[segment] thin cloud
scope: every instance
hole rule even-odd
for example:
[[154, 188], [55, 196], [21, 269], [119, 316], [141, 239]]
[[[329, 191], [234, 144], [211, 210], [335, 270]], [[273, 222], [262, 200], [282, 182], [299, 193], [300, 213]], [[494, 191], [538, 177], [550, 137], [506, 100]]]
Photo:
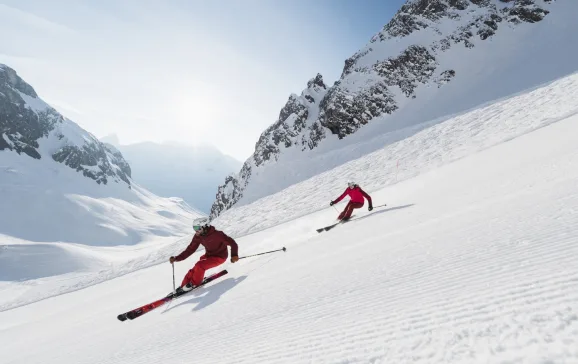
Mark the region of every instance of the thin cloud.
[[[70, 117], [82, 116], [86, 114], [77, 108], [67, 103], [60, 100], [54, 100], [49, 98], [43, 97], [43, 100], [54, 108], [61, 113]], [[70, 115], [71, 113], [75, 115]]]
[[[26, 27], [35, 29], [40, 31], [61, 34], [72, 34], [76, 33], [74, 30], [62, 24], [57, 23], [32, 13], [3, 4], [0, 4], [0, 23], [16, 23], [20, 27]], [[13, 30], [17, 32], [17, 29]]]

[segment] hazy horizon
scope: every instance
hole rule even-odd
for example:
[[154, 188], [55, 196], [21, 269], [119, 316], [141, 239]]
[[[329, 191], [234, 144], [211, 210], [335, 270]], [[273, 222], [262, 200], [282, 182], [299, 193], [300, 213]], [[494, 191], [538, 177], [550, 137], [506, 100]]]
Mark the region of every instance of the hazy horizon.
[[243, 162], [250, 156], [262, 131], [274, 122], [291, 93], [300, 93], [318, 72], [330, 86], [340, 77], [344, 61], [367, 43], [373, 34], [377, 33], [405, 0], [390, 1], [366, 0], [353, 3], [345, 0], [295, 1], [291, 2], [227, 1], [216, 2], [182, 1], [161, 2], [128, 0], [120, 1], [57, 0], [50, 3], [38, 0], [0, 0], [0, 33], [9, 35], [0, 44], [0, 62], [14, 68], [25, 81], [31, 84], [42, 98], [66, 116], [99, 138], [115, 133], [124, 144], [146, 141], [160, 142], [171, 140], [193, 145], [203, 142], [213, 145], [225, 154]]

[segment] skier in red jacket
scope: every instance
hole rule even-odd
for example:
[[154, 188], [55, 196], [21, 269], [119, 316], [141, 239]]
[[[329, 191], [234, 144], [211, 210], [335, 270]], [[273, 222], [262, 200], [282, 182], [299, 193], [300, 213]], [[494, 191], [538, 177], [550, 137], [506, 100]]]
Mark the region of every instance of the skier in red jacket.
[[205, 249], [205, 254], [201, 256], [196, 264], [185, 276], [180, 287], [176, 290], [189, 291], [203, 281], [205, 271], [220, 265], [224, 263], [228, 256], [228, 251], [227, 246], [231, 246], [231, 262], [234, 263], [238, 261], [238, 245], [234, 240], [223, 232], [218, 230], [213, 226], [209, 225], [209, 220], [206, 218], [198, 218], [193, 221], [193, 228], [195, 232], [191, 242], [183, 252], [176, 256], [171, 256], [169, 262], [172, 264], [186, 259], [196, 251], [201, 244]]
[[330, 202], [330, 207], [337, 203], [341, 201], [346, 195], [349, 195], [350, 199], [349, 203], [347, 204], [345, 208], [338, 217], [338, 220], [348, 221], [351, 216], [354, 209], [361, 208], [364, 204], [364, 196], [368, 201], [369, 205], [368, 210], [371, 211], [373, 209], [371, 197], [364, 191], [354, 182], [348, 182], [348, 187], [343, 193], [340, 197], [335, 200]]

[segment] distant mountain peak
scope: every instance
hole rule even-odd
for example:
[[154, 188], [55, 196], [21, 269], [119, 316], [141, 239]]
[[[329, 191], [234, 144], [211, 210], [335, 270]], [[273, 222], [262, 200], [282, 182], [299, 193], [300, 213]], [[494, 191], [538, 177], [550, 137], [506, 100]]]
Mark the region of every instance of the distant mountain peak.
[[0, 83], [4, 83], [8, 85], [14, 89], [19, 91], [24, 94], [37, 99], [38, 96], [34, 89], [19, 76], [15, 70], [3, 64], [0, 64]]
[[218, 148], [210, 144], [192, 145], [176, 141], [154, 142], [148, 141], [122, 145], [117, 148], [130, 164], [133, 178], [139, 185], [160, 196], [171, 197], [178, 196], [192, 206], [201, 211], [206, 212], [210, 210], [218, 185], [226, 176], [239, 168], [241, 162], [220, 152]]
[[121, 145], [120, 140], [117, 134], [113, 133], [100, 138], [101, 141], [112, 145], [118, 148]]
[[37, 159], [49, 156], [53, 161], [64, 164], [100, 184], [107, 184], [110, 180], [117, 181], [123, 181], [130, 186], [131, 168], [119, 152], [108, 147], [91, 134], [86, 131], [70, 120], [65, 118], [53, 108], [40, 99], [32, 87], [18, 76], [15, 70], [5, 65], [0, 65], [0, 132], [0, 151], [11, 151]]

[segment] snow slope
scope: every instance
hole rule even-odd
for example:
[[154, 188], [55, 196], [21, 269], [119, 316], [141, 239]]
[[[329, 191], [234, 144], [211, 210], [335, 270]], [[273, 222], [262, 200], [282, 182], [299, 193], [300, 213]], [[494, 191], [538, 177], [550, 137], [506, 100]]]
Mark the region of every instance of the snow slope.
[[0, 196], [2, 203], [0, 210], [0, 310], [13, 307], [16, 301], [20, 304], [32, 302], [58, 294], [82, 288], [140, 268], [150, 266], [166, 259], [167, 250], [180, 242], [176, 239], [190, 233], [192, 218], [202, 215], [179, 198], [162, 198], [154, 195], [133, 182], [129, 190], [124, 184], [99, 185], [64, 165], [43, 159], [39, 160], [9, 152], [0, 152]]
[[[293, 185], [275, 194], [267, 196], [247, 205], [239, 206], [227, 211], [214, 221], [217, 226], [238, 235], [242, 235], [269, 227], [326, 208], [330, 201], [338, 197], [344, 189], [348, 180], [356, 180], [366, 191], [371, 192], [435, 168], [439, 166], [548, 125], [578, 112], [578, 73], [539, 87], [459, 115], [442, 122], [437, 120], [373, 137], [346, 148], [311, 159], [312, 164], [337, 164], [345, 154], [363, 154], [364, 156]], [[344, 201], [335, 207], [342, 208], [348, 202]]]
[[179, 198], [160, 198], [132, 181], [130, 167], [116, 147], [99, 142], [93, 135], [59, 113], [39, 97], [32, 87], [19, 77], [16, 71], [4, 65], [0, 65], [0, 293], [0, 309], [12, 308], [15, 301], [22, 304], [81, 288], [136, 269], [151, 265], [165, 258], [162, 247], [172, 246], [177, 238], [189, 232], [192, 218], [202, 215]]
[[[382, 136], [381, 142], [390, 142], [385, 134], [415, 126], [433, 119], [443, 120], [481, 105], [568, 75], [577, 71], [578, 27], [575, 17], [578, 11], [578, 2], [573, 0], [519, 0], [511, 1], [489, 0], [408, 0], [406, 6], [412, 10], [400, 11], [384, 29], [345, 62], [344, 72], [337, 83], [310, 98], [311, 88], [307, 87], [297, 99], [300, 107], [295, 107], [292, 97], [282, 110], [278, 120], [260, 136], [254, 153], [238, 174], [226, 179], [220, 190], [212, 210], [212, 216], [216, 217], [230, 207], [246, 205], [383, 147], [383, 143], [368, 144], [365, 140]], [[525, 7], [528, 14], [533, 9], [541, 9], [548, 13], [520, 22], [513, 10]]]
[[[413, 177], [381, 189], [372, 188], [375, 205], [388, 204], [371, 212], [357, 210], [355, 220], [318, 235], [314, 229], [331, 222], [337, 214], [331, 207], [238, 239], [241, 255], [287, 246], [287, 251], [226, 264], [229, 276], [134, 321], [117, 322], [116, 314], [162, 296], [172, 289], [170, 264], [165, 263], [78, 291], [0, 313], [0, 335], [2, 363], [52, 363], [308, 363], [578, 363], [578, 142], [578, 109], [570, 96], [577, 81], [575, 75], [538, 91], [543, 104], [530, 109], [526, 103], [532, 94], [512, 99], [454, 120], [447, 139], [432, 128], [430, 154], [439, 158], [421, 159], [417, 134], [406, 142], [407, 157], [415, 155]], [[285, 200], [307, 195], [301, 184], [301, 189], [267, 202], [271, 211]], [[332, 194], [335, 185], [328, 176], [318, 176], [317, 187]], [[179, 280], [196, 259], [198, 254], [176, 265]], [[269, 218], [255, 210], [246, 226]], [[362, 159], [381, 167], [382, 159], [375, 153]], [[499, 119], [514, 109], [525, 112], [516, 119]], [[353, 175], [362, 164], [350, 164], [348, 172]], [[482, 118], [486, 122], [483, 131], [474, 127]], [[376, 175], [361, 185], [381, 182]], [[484, 131], [484, 144], [475, 136]], [[451, 142], [461, 132], [461, 143]]]
[[99, 246], [130, 245], [140, 242], [146, 236], [155, 235], [166, 236], [186, 227], [188, 229], [191, 217], [201, 215], [178, 198], [170, 199], [158, 197], [134, 183], [130, 189], [124, 184], [99, 185], [64, 165], [43, 159], [39, 160], [9, 152], [0, 152], [0, 195], [4, 205], [0, 213], [0, 233], [22, 239], [39, 242], [59, 241]]
[[93, 135], [59, 113], [41, 99], [31, 86], [18, 76], [16, 71], [4, 65], [0, 65], [0, 199], [0, 233], [19, 239], [41, 242], [67, 242], [103, 246], [136, 244], [149, 235], [167, 236], [184, 227], [187, 220], [199, 214], [179, 199], [162, 199], [132, 183], [131, 169], [121, 154], [114, 146], [101, 143]]

